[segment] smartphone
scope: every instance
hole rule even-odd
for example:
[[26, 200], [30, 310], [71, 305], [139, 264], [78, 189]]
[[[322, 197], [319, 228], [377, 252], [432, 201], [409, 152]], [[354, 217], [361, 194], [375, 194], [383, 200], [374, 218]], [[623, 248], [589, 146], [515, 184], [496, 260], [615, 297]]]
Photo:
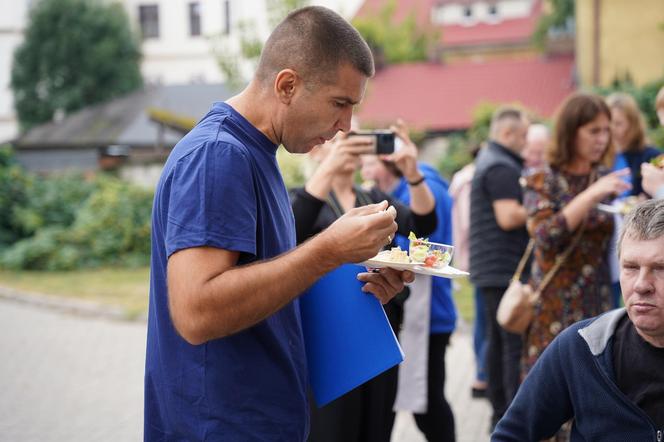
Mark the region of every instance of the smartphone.
[[395, 136], [394, 132], [387, 130], [372, 130], [368, 131], [354, 131], [349, 133], [348, 136], [371, 136], [375, 137], [375, 154], [390, 154], [394, 153], [395, 149]]

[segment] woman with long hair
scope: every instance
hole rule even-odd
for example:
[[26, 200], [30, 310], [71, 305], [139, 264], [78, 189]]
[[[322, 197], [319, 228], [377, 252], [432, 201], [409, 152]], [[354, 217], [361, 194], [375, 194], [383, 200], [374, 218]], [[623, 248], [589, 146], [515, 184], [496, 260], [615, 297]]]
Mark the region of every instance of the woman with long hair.
[[542, 352], [559, 333], [574, 322], [596, 315], [612, 308], [609, 270], [607, 257], [614, 226], [613, 215], [597, 210], [597, 203], [608, 202], [631, 187], [623, 178], [630, 174], [626, 168], [611, 173], [608, 167], [613, 161], [610, 126], [611, 112], [602, 98], [597, 95], [578, 93], [570, 96], [563, 103], [556, 117], [552, 144], [547, 152], [548, 166], [526, 177], [524, 204], [528, 212], [527, 228], [534, 243], [534, 260], [532, 265], [531, 282], [533, 288], [537, 288], [546, 273], [556, 265], [556, 260], [571, 244], [575, 244], [543, 291], [535, 309], [535, 317], [524, 337], [524, 355], [522, 361], [522, 374], [525, 376]]
[[617, 152], [617, 159], [616, 164], [620, 164], [630, 168], [632, 185], [630, 195], [640, 195], [643, 191], [642, 185], [641, 164], [648, 162], [661, 153], [657, 148], [647, 145], [644, 120], [636, 102], [632, 96], [624, 93], [615, 93], [607, 96], [607, 103], [611, 111], [611, 129], [613, 142]]

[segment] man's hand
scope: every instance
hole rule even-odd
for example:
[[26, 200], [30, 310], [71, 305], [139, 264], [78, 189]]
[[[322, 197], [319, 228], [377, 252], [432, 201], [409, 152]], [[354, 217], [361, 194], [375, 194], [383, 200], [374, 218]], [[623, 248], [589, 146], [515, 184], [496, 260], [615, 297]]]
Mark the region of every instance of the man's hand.
[[346, 213], [312, 240], [320, 244], [324, 254], [333, 259], [334, 264], [353, 263], [361, 262], [373, 257], [386, 245], [390, 243], [397, 228], [395, 220], [396, 211], [393, 207], [387, 208], [387, 200], [377, 204], [373, 204], [352, 209]]
[[404, 287], [404, 283], [409, 283], [414, 281], [414, 274], [409, 271], [400, 271], [388, 268], [383, 268], [376, 272], [371, 272], [361, 273], [357, 275], [357, 279], [366, 283], [362, 289], [364, 292], [371, 293], [383, 304], [389, 302], [394, 296], [402, 291]]
[[641, 163], [642, 185], [643, 189], [650, 195], [654, 197], [658, 192], [662, 192], [664, 188], [664, 169], [661, 169], [649, 163]]

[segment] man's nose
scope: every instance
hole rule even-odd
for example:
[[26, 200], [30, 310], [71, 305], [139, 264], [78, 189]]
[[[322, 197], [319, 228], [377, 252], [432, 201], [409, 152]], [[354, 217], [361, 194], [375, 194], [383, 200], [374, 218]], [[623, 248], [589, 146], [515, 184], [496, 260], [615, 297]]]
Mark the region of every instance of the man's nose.
[[341, 116], [337, 122], [336, 127], [339, 130], [343, 132], [349, 132], [351, 128], [352, 113], [353, 111], [352, 107], [349, 106], [348, 108], [344, 110]]
[[637, 280], [634, 286], [634, 290], [638, 293], [642, 294], [646, 294], [651, 293], [654, 289], [654, 285], [652, 281], [652, 273], [646, 268], [641, 268], [638, 275]]

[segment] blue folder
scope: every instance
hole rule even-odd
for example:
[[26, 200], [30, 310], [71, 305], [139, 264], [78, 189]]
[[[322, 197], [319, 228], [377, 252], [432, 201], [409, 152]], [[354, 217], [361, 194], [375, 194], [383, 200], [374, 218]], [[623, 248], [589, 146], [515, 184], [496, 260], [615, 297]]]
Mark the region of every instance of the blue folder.
[[380, 302], [372, 295], [361, 291], [362, 284], [356, 277], [358, 273], [366, 271], [365, 267], [349, 264], [340, 267], [322, 278], [302, 295], [300, 303], [303, 329], [310, 381], [316, 403], [320, 407], [403, 361], [403, 353], [393, 332]]

